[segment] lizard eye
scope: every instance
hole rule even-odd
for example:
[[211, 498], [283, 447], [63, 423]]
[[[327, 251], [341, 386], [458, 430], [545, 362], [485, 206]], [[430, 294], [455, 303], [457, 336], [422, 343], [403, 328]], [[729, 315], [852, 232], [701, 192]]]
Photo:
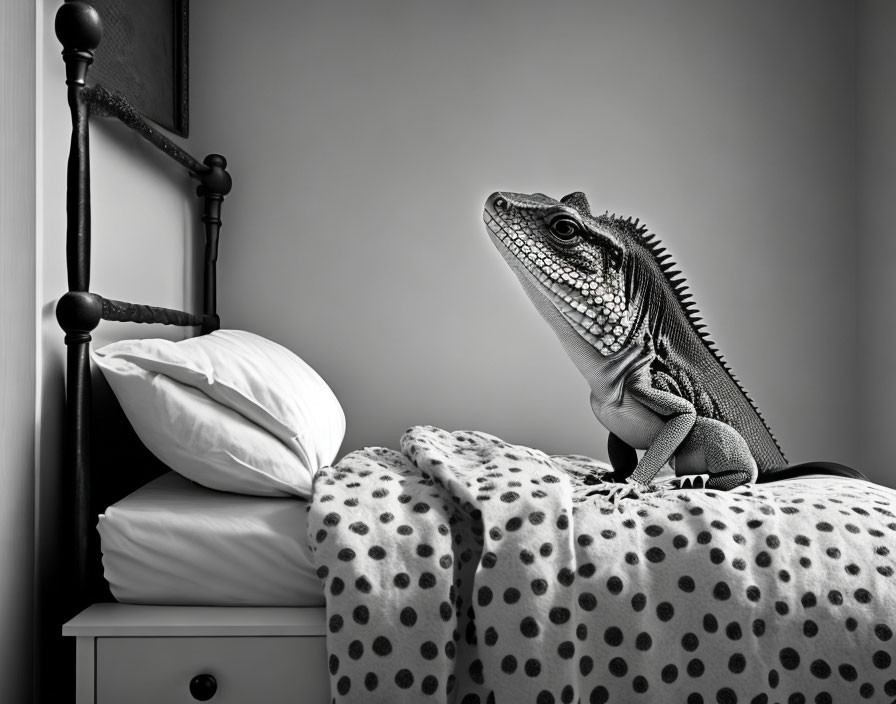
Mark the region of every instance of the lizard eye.
[[561, 245], [566, 246], [577, 244], [581, 237], [583, 231], [581, 225], [576, 221], [568, 217], [558, 217], [547, 224], [549, 232], [555, 242]]

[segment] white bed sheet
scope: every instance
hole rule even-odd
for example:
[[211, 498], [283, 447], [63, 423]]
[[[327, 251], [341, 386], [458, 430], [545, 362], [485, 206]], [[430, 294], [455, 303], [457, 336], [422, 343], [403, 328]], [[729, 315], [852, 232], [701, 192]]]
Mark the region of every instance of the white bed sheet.
[[99, 518], [98, 527], [102, 548], [104, 573], [114, 597], [122, 603], [245, 606], [319, 606], [324, 604], [322, 584], [313, 567], [307, 540], [307, 501], [290, 498], [261, 498], [214, 491], [193, 483], [170, 471], [109, 507]]

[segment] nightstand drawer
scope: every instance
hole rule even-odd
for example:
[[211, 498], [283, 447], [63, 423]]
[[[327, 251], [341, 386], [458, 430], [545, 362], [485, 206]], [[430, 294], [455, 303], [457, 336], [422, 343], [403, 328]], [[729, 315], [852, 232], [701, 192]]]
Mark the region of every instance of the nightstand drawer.
[[[250, 704], [257, 701], [272, 704], [325, 704], [330, 701], [325, 642], [323, 637], [101, 637], [96, 639], [96, 704], [194, 704], [202, 699], [202, 691], [215, 693], [207, 700], [213, 704]], [[190, 692], [191, 680], [200, 675], [210, 675], [194, 685], [199, 700]]]

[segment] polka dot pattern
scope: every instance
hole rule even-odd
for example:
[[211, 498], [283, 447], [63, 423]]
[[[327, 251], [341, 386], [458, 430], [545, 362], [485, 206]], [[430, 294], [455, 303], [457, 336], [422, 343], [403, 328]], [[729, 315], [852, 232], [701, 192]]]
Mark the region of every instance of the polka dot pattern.
[[614, 506], [600, 495], [587, 496], [609, 467], [581, 456], [552, 456], [478, 432], [448, 432], [422, 425], [406, 431], [398, 451], [374, 447], [352, 453], [316, 475], [307, 533], [327, 604], [328, 665], [333, 702], [370, 701], [481, 704], [583, 702], [824, 702], [893, 701], [896, 696], [896, 492], [872, 484], [830, 477], [740, 487], [728, 492], [668, 488]]

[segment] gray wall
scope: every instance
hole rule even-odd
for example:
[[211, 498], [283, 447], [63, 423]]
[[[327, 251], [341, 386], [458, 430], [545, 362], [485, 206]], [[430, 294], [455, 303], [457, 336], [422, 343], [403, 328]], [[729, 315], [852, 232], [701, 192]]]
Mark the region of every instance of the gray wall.
[[567, 2], [265, 2], [265, 11], [249, 12], [237, 0], [192, 6], [192, 142], [201, 151], [224, 149], [231, 162], [236, 186], [226, 205], [221, 260], [221, 306], [226, 325], [254, 330], [294, 348], [330, 381], [348, 413], [345, 451], [367, 445], [394, 446], [406, 425], [429, 422], [449, 429], [475, 428], [550, 451], [605, 456], [605, 434], [590, 413], [586, 386], [485, 236], [479, 213], [486, 195], [497, 188], [555, 194], [584, 189], [596, 208], [639, 216], [666, 241], [687, 275], [715, 339], [764, 412], [792, 462], [820, 458], [857, 464], [856, 245], [844, 232], [854, 232], [855, 128], [854, 6], [844, 2], [719, 2], [715, 0]]
[[35, 12], [30, 3], [0, 3], [0, 66], [5, 67], [0, 80], [0, 209], [0, 329], [3, 343], [0, 353], [0, 543], [0, 702], [27, 702], [31, 700], [33, 668], [34, 505], [35, 369], [35, 97], [34, 60]]
[[859, 425], [860, 462], [872, 478], [891, 485], [896, 484], [896, 472], [893, 468], [893, 429], [896, 424], [896, 379], [892, 372], [896, 343], [896, 240], [894, 236], [894, 197], [896, 193], [896, 52], [896, 4], [885, 0], [862, 0], [857, 15], [857, 103], [858, 165], [856, 226], [845, 232], [845, 240], [859, 242], [859, 310], [860, 332], [855, 363], [860, 371]]

